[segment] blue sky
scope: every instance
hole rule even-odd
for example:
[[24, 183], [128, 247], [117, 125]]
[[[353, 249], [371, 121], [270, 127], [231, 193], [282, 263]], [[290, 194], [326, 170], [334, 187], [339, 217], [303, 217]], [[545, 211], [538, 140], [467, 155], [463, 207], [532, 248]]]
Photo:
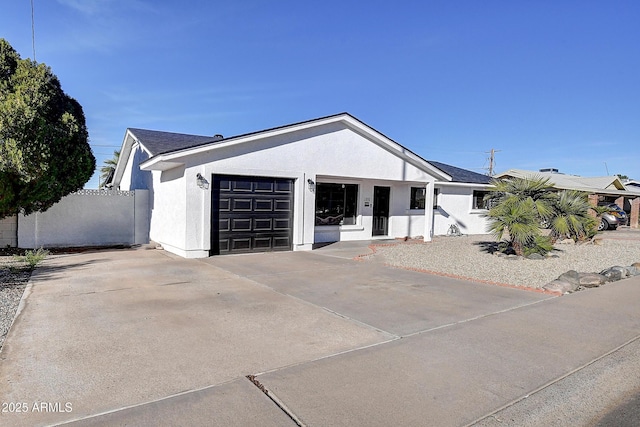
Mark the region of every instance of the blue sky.
[[[489, 150], [496, 149], [496, 171], [557, 167], [562, 172], [587, 176], [623, 174], [640, 180], [640, 3], [633, 1], [345, 1], [260, 1], [34, 0], [36, 60], [51, 66], [67, 93], [83, 105], [98, 166], [120, 146], [127, 126], [206, 135], [236, 135], [346, 111], [425, 158], [484, 173]], [[23, 57], [33, 57], [30, 0], [6, 0], [1, 3], [0, 32]], [[85, 187], [97, 188], [97, 174]]]

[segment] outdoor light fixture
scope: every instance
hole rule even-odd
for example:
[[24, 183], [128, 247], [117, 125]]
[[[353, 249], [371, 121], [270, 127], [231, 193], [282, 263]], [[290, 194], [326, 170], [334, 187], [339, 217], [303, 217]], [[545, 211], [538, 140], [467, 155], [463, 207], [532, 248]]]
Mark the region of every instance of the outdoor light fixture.
[[313, 193], [315, 183], [314, 182], [311, 178], [307, 179], [307, 180], [309, 191], [312, 191]]
[[196, 176], [197, 180], [197, 184], [199, 188], [204, 189], [208, 189], [209, 187], [209, 182], [199, 173], [198, 172]]

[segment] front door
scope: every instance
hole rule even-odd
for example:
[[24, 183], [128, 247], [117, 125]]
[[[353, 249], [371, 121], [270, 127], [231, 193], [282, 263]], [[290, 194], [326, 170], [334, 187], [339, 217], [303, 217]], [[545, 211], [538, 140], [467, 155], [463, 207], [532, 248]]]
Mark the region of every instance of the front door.
[[381, 187], [375, 186], [374, 189], [373, 212], [373, 221], [372, 236], [386, 236], [388, 233], [389, 205], [390, 201], [390, 187]]

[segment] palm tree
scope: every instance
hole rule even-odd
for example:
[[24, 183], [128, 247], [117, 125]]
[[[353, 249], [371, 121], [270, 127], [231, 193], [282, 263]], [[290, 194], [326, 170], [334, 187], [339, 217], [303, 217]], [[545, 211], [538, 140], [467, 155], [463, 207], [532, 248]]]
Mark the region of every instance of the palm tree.
[[508, 235], [508, 242], [517, 255], [523, 255], [526, 247], [533, 245], [537, 236], [540, 234], [539, 225], [539, 218], [532, 199], [527, 199], [521, 202], [514, 202], [510, 200], [498, 204], [491, 208], [488, 213], [489, 223], [489, 230], [498, 240], [502, 240], [505, 235]]
[[592, 209], [588, 201], [588, 196], [586, 193], [574, 190], [565, 190], [558, 193], [558, 197], [554, 206], [554, 216], [550, 222], [551, 236], [554, 241], [562, 237], [567, 237], [578, 241], [582, 241], [592, 237], [597, 233], [597, 220], [590, 215], [588, 210]]
[[540, 245], [549, 246], [541, 239], [540, 230], [540, 223], [551, 219], [554, 214], [554, 207], [557, 196], [547, 178], [535, 177], [529, 179], [516, 178], [505, 180], [494, 180], [492, 190], [485, 198], [491, 207], [487, 215], [489, 219], [489, 229], [494, 236], [500, 240], [504, 237], [505, 233], [509, 236], [509, 243], [517, 255], [523, 255], [528, 252], [545, 252], [544, 248], [536, 249]]
[[105, 160], [103, 165], [100, 170], [101, 173], [100, 178], [100, 182], [99, 188], [103, 188], [109, 184], [113, 178], [113, 175], [120, 156], [120, 151], [115, 149], [113, 158]]

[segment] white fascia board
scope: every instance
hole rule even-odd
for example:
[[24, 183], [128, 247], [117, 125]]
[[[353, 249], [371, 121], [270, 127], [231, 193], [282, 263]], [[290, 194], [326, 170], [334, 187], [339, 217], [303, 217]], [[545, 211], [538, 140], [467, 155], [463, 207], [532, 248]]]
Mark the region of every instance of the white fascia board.
[[119, 186], [128, 160], [130, 155], [135, 138], [128, 128], [124, 137], [122, 145], [120, 149], [120, 153], [116, 167], [114, 173], [113, 183], [113, 187], [116, 188]]
[[448, 182], [436, 181], [435, 183], [435, 187], [462, 187], [482, 189], [487, 189], [494, 188], [492, 184], [465, 183], [459, 182]]
[[439, 179], [450, 181], [452, 178], [405, 148], [354, 118], [347, 113], [322, 119], [308, 122], [233, 138], [196, 147], [181, 150], [156, 156], [144, 162], [139, 166], [144, 170], [166, 170], [185, 164], [177, 159], [184, 157], [195, 155], [220, 148], [227, 147], [307, 129], [338, 122], [342, 122], [356, 132], [424, 171]]

